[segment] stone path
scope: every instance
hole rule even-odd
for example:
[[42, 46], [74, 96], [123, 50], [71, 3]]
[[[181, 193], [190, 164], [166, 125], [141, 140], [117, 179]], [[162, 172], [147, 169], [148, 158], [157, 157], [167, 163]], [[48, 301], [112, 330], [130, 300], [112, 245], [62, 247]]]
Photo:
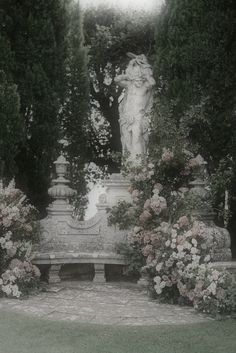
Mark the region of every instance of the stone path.
[[207, 321], [210, 319], [195, 312], [192, 308], [175, 306], [173, 305], [160, 304], [148, 297], [145, 290], [141, 290], [136, 284], [119, 283], [95, 284], [88, 282], [63, 282], [57, 286], [49, 287], [47, 292], [42, 292], [25, 300], [10, 299], [4, 298], [0, 299], [0, 310], [22, 313], [46, 319], [74, 321], [82, 323], [114, 325], [151, 325], [174, 324], [188, 324]]

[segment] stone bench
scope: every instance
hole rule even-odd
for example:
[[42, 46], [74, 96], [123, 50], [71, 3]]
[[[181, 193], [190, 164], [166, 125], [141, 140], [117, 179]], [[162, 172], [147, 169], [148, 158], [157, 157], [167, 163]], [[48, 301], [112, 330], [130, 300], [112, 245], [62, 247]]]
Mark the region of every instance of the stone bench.
[[63, 252], [51, 252], [49, 253], [34, 253], [32, 261], [36, 266], [45, 265], [49, 265], [48, 280], [49, 283], [57, 283], [61, 281], [59, 274], [62, 265], [69, 264], [94, 264], [95, 275], [92, 282], [99, 283], [106, 283], [105, 270], [105, 265], [127, 265], [127, 259], [123, 256], [115, 253], [95, 252], [91, 253]]
[[221, 262], [213, 262], [211, 266], [215, 269], [220, 271], [225, 270], [226, 270], [232, 274], [235, 278], [236, 280], [236, 261], [223, 261]]

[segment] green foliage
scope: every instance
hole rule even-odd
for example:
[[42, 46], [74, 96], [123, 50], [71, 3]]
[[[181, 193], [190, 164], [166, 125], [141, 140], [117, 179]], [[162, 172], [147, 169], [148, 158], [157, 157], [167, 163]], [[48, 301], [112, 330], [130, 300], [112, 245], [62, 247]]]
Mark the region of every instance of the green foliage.
[[145, 264], [145, 258], [142, 253], [141, 249], [138, 250], [131, 246], [126, 243], [121, 243], [117, 245], [116, 249], [118, 254], [120, 254], [126, 257], [129, 261], [128, 265], [126, 269], [126, 275], [130, 275], [134, 277], [135, 278], [140, 277], [140, 273], [141, 269]]
[[20, 100], [16, 85], [13, 83], [9, 77], [7, 77], [4, 71], [0, 71], [0, 138], [0, 178], [4, 176], [8, 176], [13, 174], [15, 170], [15, 158], [18, 152], [18, 145], [22, 140], [24, 136], [24, 122], [20, 113]]
[[[86, 191], [83, 169], [86, 153], [84, 131], [84, 123], [87, 117], [88, 105], [88, 83], [86, 51], [83, 46], [83, 36], [79, 5], [71, 6], [72, 0], [37, 0], [33, 1], [3, 0], [0, 6], [1, 31], [0, 46], [2, 54], [0, 60], [0, 69], [6, 73], [5, 93], [1, 90], [7, 96], [1, 121], [5, 126], [1, 132], [4, 136], [3, 157], [6, 166], [4, 175], [9, 178], [16, 172], [16, 182], [27, 194], [33, 204], [37, 205], [40, 211], [44, 214], [48, 199], [47, 191], [50, 185], [52, 163], [57, 158], [61, 148], [57, 141], [63, 138], [68, 140], [66, 151], [68, 157], [74, 168], [72, 175], [73, 185], [79, 192], [81, 199]], [[17, 168], [10, 168], [13, 160]], [[11, 130], [11, 137], [7, 130], [9, 126]], [[4, 124], [8, 118], [8, 125]], [[12, 152], [12, 158], [8, 158]], [[11, 105], [11, 110], [7, 110]], [[8, 155], [6, 152], [8, 146]]]
[[[157, 20], [156, 35], [155, 71], [157, 86], [157, 96], [154, 109], [153, 125], [154, 129], [151, 149], [156, 152], [160, 143], [169, 146], [168, 140], [182, 140], [193, 151], [197, 151], [207, 160], [209, 172], [214, 175], [213, 187], [219, 190], [214, 189], [216, 210], [222, 211], [222, 206], [224, 202], [224, 188], [233, 183], [234, 186], [230, 188], [230, 207], [235, 211], [235, 180], [236, 170], [234, 160], [235, 156], [236, 126], [235, 112], [236, 102], [236, 82], [235, 78], [236, 62], [236, 10], [234, 0], [229, 0], [225, 2], [218, 0], [208, 2], [204, 0], [167, 0]], [[230, 175], [222, 174], [220, 163], [227, 159], [233, 159], [232, 168]], [[163, 125], [167, 127], [163, 130]]]
[[78, 213], [80, 218], [83, 218], [85, 206], [87, 202], [86, 195], [88, 190], [86, 185], [84, 167], [85, 163], [88, 162], [88, 149], [86, 136], [87, 132], [89, 103], [89, 85], [87, 67], [87, 51], [84, 46], [84, 42], [82, 24], [82, 18], [79, 3], [71, 5], [69, 13], [69, 19], [67, 39], [68, 43], [66, 65], [66, 72], [65, 97], [61, 114], [62, 136], [67, 141], [63, 149], [71, 165], [70, 176], [72, 183], [72, 187], [77, 191], [77, 195], [74, 200], [74, 205]]
[[132, 205], [131, 203], [127, 203], [126, 201], [119, 201], [115, 206], [110, 209], [107, 209], [107, 212], [109, 212], [108, 220], [108, 224], [109, 226], [113, 225], [117, 226], [118, 224], [119, 229], [122, 230], [128, 229], [134, 225], [136, 220], [136, 211]]

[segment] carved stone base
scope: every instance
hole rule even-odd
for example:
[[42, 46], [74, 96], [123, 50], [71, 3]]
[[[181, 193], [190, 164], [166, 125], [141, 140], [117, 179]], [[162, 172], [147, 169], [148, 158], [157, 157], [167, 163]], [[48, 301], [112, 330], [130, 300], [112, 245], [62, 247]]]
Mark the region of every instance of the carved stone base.
[[93, 282], [96, 283], [104, 283], [106, 282], [105, 273], [105, 265], [103, 264], [94, 264], [95, 274], [94, 279], [93, 277]]
[[57, 264], [55, 265], [51, 265], [50, 269], [49, 270], [48, 282], [51, 284], [52, 283], [59, 283], [61, 280], [59, 276], [59, 272], [61, 268], [61, 264]]

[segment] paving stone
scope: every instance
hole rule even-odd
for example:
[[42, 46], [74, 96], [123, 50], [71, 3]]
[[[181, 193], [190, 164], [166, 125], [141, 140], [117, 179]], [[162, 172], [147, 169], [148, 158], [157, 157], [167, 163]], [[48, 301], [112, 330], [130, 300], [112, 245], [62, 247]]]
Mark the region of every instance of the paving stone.
[[64, 282], [58, 285], [49, 286], [46, 292], [43, 292], [26, 300], [0, 298], [0, 310], [22, 313], [33, 316], [46, 318], [50, 320], [77, 321], [75, 322], [111, 325], [128, 325], [133, 326], [175, 324], [188, 324], [210, 320], [209, 318], [195, 312], [192, 308], [161, 304], [154, 300], [148, 297], [146, 291], [134, 284], [122, 283], [94, 284], [91, 282]]

